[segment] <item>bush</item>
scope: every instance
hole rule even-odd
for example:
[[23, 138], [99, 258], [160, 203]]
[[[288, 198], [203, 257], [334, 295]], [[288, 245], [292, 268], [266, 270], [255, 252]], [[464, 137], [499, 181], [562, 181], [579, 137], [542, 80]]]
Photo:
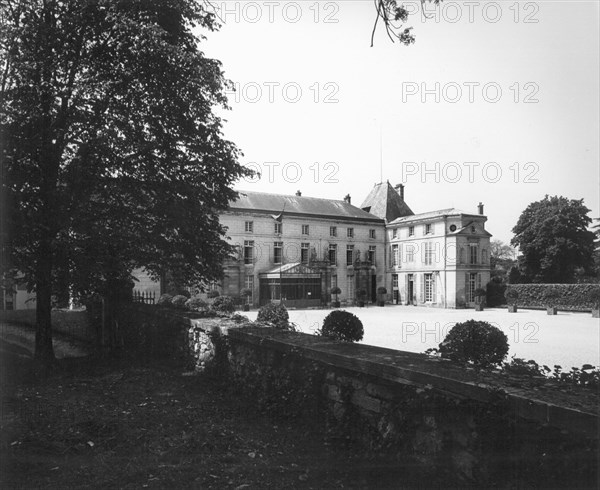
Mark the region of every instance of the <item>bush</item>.
[[172, 298], [171, 304], [175, 307], [179, 309], [185, 309], [187, 300], [189, 299], [185, 296], [183, 295], [177, 295]]
[[593, 308], [598, 309], [600, 306], [600, 289], [595, 288], [597, 289], [591, 289], [588, 293], [587, 297], [589, 302], [592, 306]]
[[486, 286], [486, 304], [491, 307], [499, 306], [505, 304], [505, 298], [506, 286], [499, 277], [494, 277]]
[[290, 327], [288, 311], [283, 304], [268, 303], [260, 308], [257, 317], [257, 322], [268, 323], [278, 328], [289, 329]]
[[439, 351], [442, 357], [465, 363], [472, 363], [479, 367], [488, 367], [500, 365], [507, 355], [509, 348], [507, 336], [498, 328], [484, 321], [469, 320], [462, 323], [457, 323], [450, 331], [444, 340], [439, 346]]
[[382, 295], [387, 294], [387, 289], [385, 287], [381, 286], [382, 287], [378, 287], [377, 292], [378, 294]]
[[600, 291], [600, 284], [511, 284], [508, 289], [514, 289], [519, 293], [518, 302], [518, 306], [523, 307], [547, 307], [546, 292], [549, 289], [558, 290], [560, 294], [559, 298], [555, 300], [553, 306], [559, 307], [562, 310], [584, 310], [593, 308], [593, 303], [590, 299], [590, 295], [594, 291]]
[[353, 314], [344, 310], [334, 310], [325, 317], [321, 330], [317, 334], [337, 340], [348, 342], [357, 342], [363, 339], [364, 333], [363, 325], [359, 318]]
[[185, 306], [188, 310], [193, 311], [204, 311], [208, 310], [208, 304], [202, 298], [198, 296], [194, 296], [185, 302]]
[[210, 306], [210, 309], [215, 312], [220, 313], [229, 314], [235, 312], [235, 305], [233, 299], [229, 296], [219, 296], [214, 300]]
[[167, 293], [161, 295], [157, 302], [158, 305], [166, 306], [170, 306], [172, 302], [173, 296]]
[[212, 298], [216, 298], [220, 296], [220, 294], [218, 290], [209, 290], [207, 294], [207, 298], [214, 299]]
[[516, 304], [519, 297], [519, 294], [517, 290], [513, 288], [507, 288], [504, 295], [508, 303], [512, 305], [512, 304]]

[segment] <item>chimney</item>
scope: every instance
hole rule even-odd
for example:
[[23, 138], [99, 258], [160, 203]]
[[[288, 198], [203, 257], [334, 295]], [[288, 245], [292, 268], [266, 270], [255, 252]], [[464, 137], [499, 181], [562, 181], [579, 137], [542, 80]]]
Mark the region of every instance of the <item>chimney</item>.
[[403, 201], [404, 199], [404, 185], [402, 184], [397, 184], [394, 188], [396, 191], [400, 196]]
[[344, 197], [344, 201], [349, 204], [351, 204], [351, 198], [350, 194], [348, 194]]
[[297, 190], [295, 194], [295, 195], [300, 197], [302, 194], [300, 190]]
[[481, 215], [485, 214], [484, 213], [484, 205], [480, 202], [478, 205], [478, 213]]

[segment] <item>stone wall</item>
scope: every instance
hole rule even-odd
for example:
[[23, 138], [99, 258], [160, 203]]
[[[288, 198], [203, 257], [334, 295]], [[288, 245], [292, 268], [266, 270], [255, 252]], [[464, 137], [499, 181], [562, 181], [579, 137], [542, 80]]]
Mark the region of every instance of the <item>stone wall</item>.
[[504, 389], [475, 381], [464, 369], [452, 367], [439, 360], [422, 355], [354, 344], [343, 344], [304, 334], [284, 332], [266, 328], [229, 329], [226, 335], [227, 360], [219, 367], [260, 407], [275, 415], [289, 417], [299, 422], [304, 417], [322, 420], [324, 430], [333, 439], [359, 442], [370, 458], [382, 453], [395, 455], [400, 465], [416, 465], [422, 467], [424, 475], [441, 475], [457, 485], [489, 486], [520, 485], [527, 487], [594, 487], [597, 476], [598, 414], [539, 400], [532, 390]]

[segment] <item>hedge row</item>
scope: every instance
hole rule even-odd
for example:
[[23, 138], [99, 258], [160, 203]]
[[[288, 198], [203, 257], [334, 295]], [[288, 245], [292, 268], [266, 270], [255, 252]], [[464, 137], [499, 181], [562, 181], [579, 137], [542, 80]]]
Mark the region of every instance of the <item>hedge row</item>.
[[557, 298], [552, 301], [552, 306], [565, 310], [591, 310], [594, 306], [590, 296], [592, 290], [600, 290], [600, 284], [513, 284], [507, 286], [507, 290], [513, 289], [518, 291], [518, 298], [517, 305], [523, 307], [538, 307], [543, 308], [549, 306], [546, 297], [548, 291], [553, 290], [558, 292]]

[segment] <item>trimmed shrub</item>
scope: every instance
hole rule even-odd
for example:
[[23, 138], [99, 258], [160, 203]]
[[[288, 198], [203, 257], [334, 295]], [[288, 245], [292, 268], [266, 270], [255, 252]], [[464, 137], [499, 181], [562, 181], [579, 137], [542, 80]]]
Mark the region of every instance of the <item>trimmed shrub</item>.
[[198, 296], [194, 296], [185, 302], [185, 306], [188, 310], [193, 311], [208, 311], [208, 303]]
[[182, 295], [177, 295], [172, 298], [171, 304], [175, 307], [179, 309], [185, 309], [186, 307], [186, 303], [188, 299], [186, 296]]
[[334, 310], [325, 317], [321, 330], [317, 334], [337, 340], [348, 342], [357, 342], [363, 339], [364, 333], [363, 325], [359, 318], [353, 314], [344, 310]]
[[512, 305], [517, 303], [518, 297], [519, 299], [519, 294], [517, 290], [514, 288], [510, 288], [506, 290], [504, 295], [508, 303]]
[[600, 288], [596, 288], [589, 291], [587, 297], [589, 302], [592, 306], [592, 308], [596, 309], [600, 309]]
[[500, 365], [507, 355], [509, 348], [507, 336], [498, 328], [485, 321], [468, 320], [468, 321], [456, 324], [449, 332], [443, 342], [438, 346], [441, 357], [464, 363], [472, 363], [477, 366], [485, 368]]
[[210, 306], [211, 310], [218, 313], [229, 314], [235, 312], [235, 305], [233, 299], [229, 296], [219, 296], [214, 300]]
[[377, 288], [377, 293], [381, 295], [387, 294], [387, 289], [384, 287], [382, 286]]
[[494, 276], [486, 286], [486, 304], [491, 307], [499, 306], [505, 304], [505, 298], [506, 284], [504, 284], [500, 278]]
[[289, 315], [285, 306], [281, 304], [269, 303], [260, 308], [257, 317], [257, 322], [270, 324], [278, 328], [286, 329], [290, 329]]
[[590, 299], [593, 290], [600, 291], [600, 284], [509, 284], [507, 290], [515, 289], [519, 295], [517, 304], [521, 307], [546, 307], [546, 292], [549, 288], [558, 290], [560, 294], [559, 298], [555, 300], [554, 305], [562, 310], [588, 310], [593, 308], [593, 303]]
[[161, 295], [157, 302], [158, 305], [166, 306], [170, 306], [172, 302], [173, 296], [167, 293]]

